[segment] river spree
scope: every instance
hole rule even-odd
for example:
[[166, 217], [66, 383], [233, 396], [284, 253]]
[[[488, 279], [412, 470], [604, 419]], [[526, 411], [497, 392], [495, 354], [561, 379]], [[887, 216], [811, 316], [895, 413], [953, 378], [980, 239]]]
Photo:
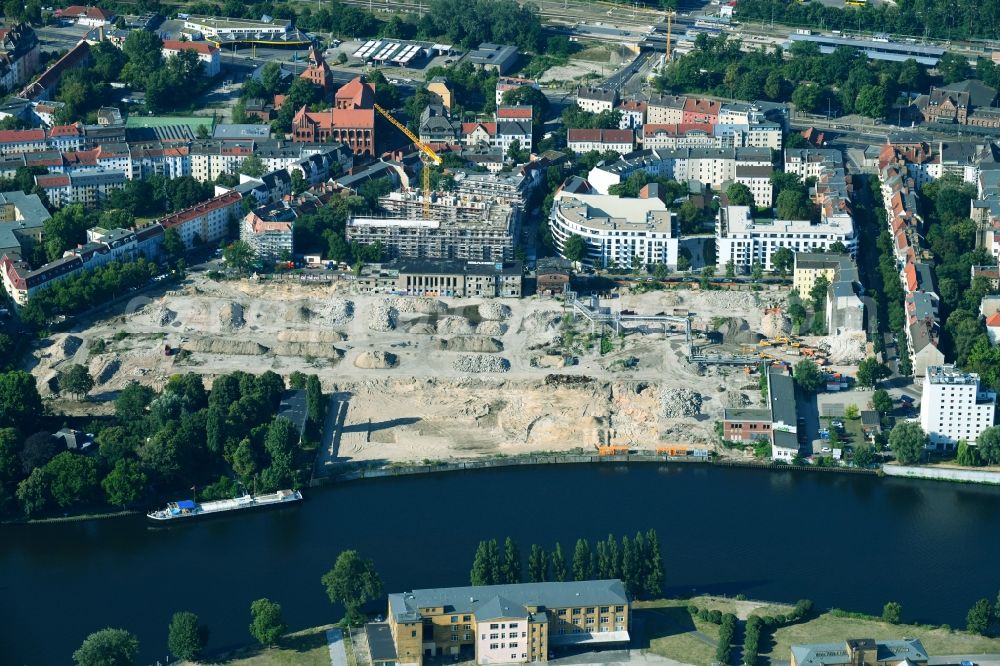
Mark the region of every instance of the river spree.
[[888, 599], [902, 602], [905, 619], [960, 625], [975, 599], [997, 595], [1000, 548], [1000, 488], [832, 474], [780, 472], [671, 464], [540, 466], [363, 481], [307, 491], [307, 501], [298, 506], [167, 527], [148, 527], [143, 517], [48, 525], [0, 527], [0, 664], [64, 664], [89, 632], [108, 626], [123, 627], [139, 636], [143, 664], [166, 657], [166, 628], [173, 611], [192, 610], [211, 628], [210, 650], [248, 643], [249, 603], [263, 596], [282, 603], [290, 631], [336, 620], [340, 613], [328, 601], [319, 581], [341, 550], [353, 548], [374, 559], [388, 591], [467, 584], [473, 552], [479, 539], [515, 537], [524, 555], [532, 542], [550, 549], [558, 539], [569, 552], [578, 536], [593, 539], [656, 528], [663, 546], [668, 593], [710, 592], [786, 601], [810, 597], [821, 610], [834, 606], [877, 614]]

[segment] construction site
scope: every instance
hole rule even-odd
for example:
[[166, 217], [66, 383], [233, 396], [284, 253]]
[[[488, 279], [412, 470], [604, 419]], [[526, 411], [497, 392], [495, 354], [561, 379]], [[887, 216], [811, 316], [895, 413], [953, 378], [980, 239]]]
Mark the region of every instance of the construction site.
[[[832, 369], [848, 370], [864, 356], [864, 336], [793, 338], [783, 310], [788, 292], [780, 288], [763, 292], [681, 289], [618, 294], [608, 301], [588, 297], [504, 299], [435, 298], [358, 294], [346, 278], [329, 282], [235, 280], [216, 282], [196, 273], [174, 288], [137, 298], [96, 320], [78, 322], [71, 331], [52, 336], [35, 351], [32, 370], [52, 408], [69, 413], [111, 413], [117, 392], [133, 381], [161, 388], [173, 373], [202, 373], [208, 386], [217, 375], [237, 370], [317, 373], [339, 412], [327, 453], [333, 462], [370, 464], [563, 451], [619, 453], [625, 450], [678, 451], [683, 447], [715, 448], [714, 426], [726, 408], [762, 405], [757, 376], [761, 362], [791, 362], [808, 355]], [[76, 362], [87, 366], [96, 381], [86, 405], [57, 396], [53, 390], [58, 373]]]

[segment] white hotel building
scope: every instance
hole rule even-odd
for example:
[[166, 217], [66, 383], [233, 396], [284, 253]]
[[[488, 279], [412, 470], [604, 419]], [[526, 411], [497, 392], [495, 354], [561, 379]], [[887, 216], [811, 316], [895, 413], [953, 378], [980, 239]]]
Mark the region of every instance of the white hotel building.
[[973, 444], [983, 430], [994, 425], [996, 393], [981, 387], [978, 374], [960, 372], [953, 365], [928, 366], [923, 386], [920, 408], [920, 425], [929, 438], [930, 447], [944, 450], [955, 449], [960, 439]]
[[626, 268], [631, 266], [633, 256], [638, 256], [644, 265], [660, 263], [676, 268], [678, 256], [679, 240], [675, 216], [659, 198], [620, 198], [612, 195], [592, 194], [581, 194], [559, 191], [552, 209], [550, 226], [555, 244], [561, 256], [565, 257], [564, 246], [569, 237], [574, 234], [582, 237], [587, 247], [582, 263], [599, 268], [616, 267]]
[[842, 242], [852, 256], [856, 253], [857, 241], [853, 220], [849, 214], [837, 214], [826, 216], [817, 224], [807, 220], [754, 220], [750, 208], [745, 206], [730, 206], [720, 208], [716, 226], [717, 264], [721, 266], [732, 260], [736, 267], [750, 268], [758, 260], [766, 271], [772, 269], [771, 257], [778, 248], [784, 247], [794, 252], [827, 252], [835, 242]]

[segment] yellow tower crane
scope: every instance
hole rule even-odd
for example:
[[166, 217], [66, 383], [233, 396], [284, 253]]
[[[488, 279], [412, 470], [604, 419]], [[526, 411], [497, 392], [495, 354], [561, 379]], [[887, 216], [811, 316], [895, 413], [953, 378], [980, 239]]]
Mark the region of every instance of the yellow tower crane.
[[426, 159], [422, 160], [424, 164], [422, 171], [423, 173], [423, 210], [425, 219], [430, 219], [430, 203], [431, 199], [430, 184], [430, 165], [428, 161], [436, 165], [442, 164], [442, 158], [437, 155], [428, 145], [423, 142], [412, 132], [404, 125], [397, 120], [387, 111], [378, 104], [374, 104], [374, 108], [393, 125], [407, 136], [422, 152]]

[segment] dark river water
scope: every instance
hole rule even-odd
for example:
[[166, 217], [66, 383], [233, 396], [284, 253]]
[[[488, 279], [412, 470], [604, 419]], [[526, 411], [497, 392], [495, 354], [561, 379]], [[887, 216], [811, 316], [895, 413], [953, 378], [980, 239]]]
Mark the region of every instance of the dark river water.
[[341, 611], [330, 604], [319, 581], [341, 550], [353, 548], [374, 559], [388, 591], [466, 584], [476, 543], [483, 538], [514, 536], [524, 553], [534, 541], [550, 549], [558, 539], [570, 552], [577, 537], [595, 538], [657, 528], [664, 553], [668, 593], [709, 592], [785, 601], [810, 597], [820, 609], [835, 607], [877, 613], [888, 599], [902, 602], [905, 619], [963, 626], [966, 611], [978, 597], [995, 597], [1000, 579], [1000, 488], [841, 475], [644, 464], [593, 466], [544, 466], [362, 481], [307, 492], [307, 501], [296, 507], [153, 529], [141, 517], [53, 525], [0, 527], [0, 665], [65, 664], [87, 633], [108, 626], [124, 627], [140, 637], [143, 664], [166, 657], [166, 625], [175, 610], [193, 610], [211, 629], [211, 650], [248, 643], [249, 603], [262, 596], [281, 602], [291, 631], [337, 620]]

